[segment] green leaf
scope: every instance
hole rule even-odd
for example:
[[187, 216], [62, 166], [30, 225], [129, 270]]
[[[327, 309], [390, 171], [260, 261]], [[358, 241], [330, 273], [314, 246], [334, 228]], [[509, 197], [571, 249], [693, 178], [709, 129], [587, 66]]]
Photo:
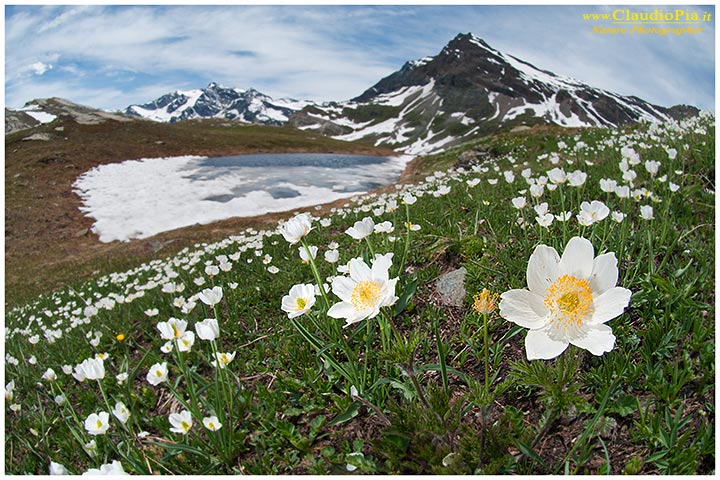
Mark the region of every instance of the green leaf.
[[609, 413], [610, 412], [616, 413], [624, 417], [633, 413], [636, 411], [637, 405], [635, 397], [630, 395], [624, 394], [618, 397], [615, 401], [608, 409]]
[[406, 309], [409, 300], [414, 294], [419, 283], [419, 279], [416, 279], [408, 284], [405, 288], [402, 294], [397, 301], [393, 312], [393, 316], [397, 316]]
[[341, 424], [350, 420], [358, 415], [358, 411], [361, 403], [356, 401], [351, 403], [347, 409], [343, 413], [339, 414], [328, 423], [329, 426], [333, 426]]
[[545, 469], [548, 470], [548, 468], [546, 465], [536, 452], [529, 446], [525, 444], [519, 440], [516, 440], [516, 444], [521, 453], [535, 461]]
[[149, 444], [155, 445], [163, 448], [167, 450], [171, 453], [175, 453], [175, 451], [180, 451], [195, 454], [206, 458], [207, 454], [197, 449], [184, 444], [178, 443], [158, 442], [154, 441], [150, 441]]
[[682, 268], [675, 271], [673, 275], [676, 279], [682, 277], [687, 271], [691, 265], [693, 260], [691, 259], [690, 259], [685, 267]]

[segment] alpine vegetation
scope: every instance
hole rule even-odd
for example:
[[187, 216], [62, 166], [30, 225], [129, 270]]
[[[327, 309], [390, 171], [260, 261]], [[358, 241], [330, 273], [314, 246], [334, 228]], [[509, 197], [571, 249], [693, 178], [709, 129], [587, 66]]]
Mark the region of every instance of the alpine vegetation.
[[418, 161], [410, 181], [333, 204], [289, 213], [276, 225], [246, 229], [216, 243], [199, 243], [176, 254], [51, 293], [6, 313], [5, 471], [12, 474], [486, 474], [712, 474], [715, 467], [714, 116], [705, 114], [685, 120], [643, 123], [626, 128], [542, 128], [477, 140]]

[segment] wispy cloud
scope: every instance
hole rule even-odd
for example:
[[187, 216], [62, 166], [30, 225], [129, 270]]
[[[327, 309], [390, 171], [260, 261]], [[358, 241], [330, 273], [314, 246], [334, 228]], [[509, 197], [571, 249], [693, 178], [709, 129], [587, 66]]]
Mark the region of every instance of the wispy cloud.
[[497, 48], [545, 68], [622, 94], [634, 94], [664, 106], [682, 101], [707, 107], [714, 104], [714, 26], [700, 36], [611, 38], [589, 34], [589, 26], [580, 19], [582, 7], [396, 6], [18, 6], [6, 8], [6, 103], [15, 107], [35, 97], [64, 96], [79, 102], [105, 108], [123, 108], [131, 103], [142, 103], [174, 89], [200, 88], [212, 81], [239, 88], [253, 87], [270, 95], [322, 100], [344, 100], [358, 95], [407, 61], [436, 53], [459, 32], [473, 32]]

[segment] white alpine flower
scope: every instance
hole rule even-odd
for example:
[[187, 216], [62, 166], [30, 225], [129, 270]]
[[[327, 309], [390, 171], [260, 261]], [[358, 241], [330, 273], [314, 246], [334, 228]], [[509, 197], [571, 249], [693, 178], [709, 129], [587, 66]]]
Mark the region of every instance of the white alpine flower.
[[583, 185], [587, 178], [587, 173], [577, 170], [567, 175], [567, 180], [569, 185], [574, 187], [578, 187]]
[[105, 464], [101, 465], [99, 469], [90, 468], [87, 472], [82, 474], [83, 476], [90, 475], [127, 475], [119, 461], [115, 460], [110, 463]]
[[367, 318], [374, 318], [379, 312], [381, 307], [393, 305], [399, 299], [394, 295], [397, 278], [389, 279], [389, 270], [392, 264], [392, 252], [384, 255], [377, 255], [370, 268], [361, 258], [351, 259], [348, 265], [349, 277], [336, 277], [332, 283], [332, 292], [339, 297], [342, 301], [332, 306], [327, 313], [329, 317], [346, 319], [345, 327]]
[[172, 426], [169, 431], [182, 434], [187, 434], [190, 430], [192, 428], [193, 422], [192, 416], [190, 412], [186, 410], [184, 410], [179, 413], [173, 413], [169, 415], [169, 421]]
[[324, 256], [325, 260], [329, 263], [336, 263], [339, 259], [339, 251], [334, 249], [330, 250], [325, 251]]
[[640, 209], [641, 217], [645, 220], [653, 220], [654, 216], [653, 207], [649, 205], [644, 205], [640, 207]]
[[202, 421], [204, 426], [209, 430], [214, 431], [216, 431], [222, 428], [222, 423], [220, 423], [217, 417], [218, 416], [212, 416], [208, 417], [204, 417]]
[[601, 221], [609, 215], [610, 211], [608, 207], [602, 202], [594, 199], [592, 202], [583, 201], [581, 204], [581, 210], [577, 217], [578, 221], [581, 225], [588, 226]]
[[157, 363], [152, 366], [151, 367], [146, 377], [147, 380], [151, 385], [156, 386], [168, 379], [168, 375], [167, 362]]
[[70, 474], [66, 468], [66, 467], [61, 464], [51, 461], [50, 465], [49, 466], [49, 475], [70, 475]]
[[223, 296], [223, 292], [222, 287], [216, 286], [211, 289], [205, 289], [197, 295], [200, 300], [208, 306], [212, 307], [217, 304], [222, 300]]
[[529, 260], [527, 270], [528, 289], [513, 289], [502, 294], [499, 306], [501, 316], [512, 322], [529, 329], [525, 341], [528, 360], [556, 358], [571, 344], [587, 350], [596, 355], [601, 355], [614, 347], [615, 339], [611, 328], [604, 323], [622, 314], [629, 303], [631, 290], [616, 286], [618, 278], [617, 260], [614, 253], [607, 253], [594, 258], [594, 249], [590, 241], [581, 237], [573, 237], [568, 243], [561, 258], [554, 248], [543, 245], [536, 247]]
[[105, 412], [101, 412], [98, 414], [94, 413], [89, 415], [84, 422], [84, 426], [87, 431], [90, 435], [98, 435], [105, 434], [110, 427], [109, 420], [109, 413]]
[[373, 233], [375, 224], [371, 217], [366, 217], [361, 220], [354, 223], [353, 227], [348, 228], [345, 233], [355, 239], [359, 240], [367, 237]]
[[219, 325], [217, 320], [213, 318], [207, 318], [202, 321], [195, 324], [195, 329], [199, 338], [203, 340], [211, 341], [216, 339], [219, 335]]
[[167, 322], [158, 322], [157, 327], [161, 334], [161, 338], [165, 340], [170, 340], [177, 339], [181, 338], [184, 334], [187, 327], [187, 323], [186, 321], [171, 317]]
[[527, 202], [526, 197], [522, 196], [518, 196], [520, 197], [511, 198], [513, 199], [511, 201], [514, 208], [520, 210], [518, 209], [522, 209], [526, 206]]
[[547, 171], [547, 175], [550, 181], [555, 184], [564, 184], [567, 180], [567, 173], [561, 168], [557, 167]]
[[284, 296], [281, 301], [281, 307], [284, 312], [288, 313], [288, 318], [295, 318], [308, 312], [315, 303], [315, 287], [311, 284], [299, 284], [293, 286], [290, 290], [288, 295]]
[[117, 401], [115, 406], [112, 412], [115, 417], [122, 423], [125, 424], [130, 416], [130, 412], [124, 403], [120, 401]]
[[75, 367], [73, 375], [80, 383], [86, 379], [95, 380], [100, 380], [104, 378], [105, 374], [104, 361], [97, 358], [88, 358]]
[[[307, 249], [303, 246], [299, 247], [299, 255], [303, 264], [310, 264], [310, 259], [314, 260], [316, 258], [318, 251], [318, 246], [311, 245], [307, 247]], [[307, 255], [309, 250], [310, 256]]]
[[290, 244], [296, 244], [313, 229], [311, 224], [310, 215], [306, 213], [297, 215], [286, 222], [279, 227], [279, 231]]

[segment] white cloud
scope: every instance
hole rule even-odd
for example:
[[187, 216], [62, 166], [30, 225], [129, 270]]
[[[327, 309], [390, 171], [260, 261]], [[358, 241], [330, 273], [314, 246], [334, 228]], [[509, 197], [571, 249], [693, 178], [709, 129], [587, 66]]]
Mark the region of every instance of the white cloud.
[[28, 66], [28, 69], [34, 74], [40, 76], [42, 75], [49, 70], [52, 69], [52, 65], [43, 63], [44, 62], [37, 62]]
[[[6, 91], [8, 103], [23, 103], [31, 98], [17, 96], [32, 89], [44, 96], [60, 95], [44, 77], [25, 78], [28, 74], [42, 71], [41, 65], [53, 65], [53, 77], [71, 83], [75, 102], [112, 90], [120, 93], [96, 105], [107, 108], [119, 108], [157, 98], [134, 96], [141, 91], [156, 91], [152, 85], [177, 83], [169, 90], [204, 87], [210, 81], [241, 88], [253, 87], [270, 95], [319, 100], [344, 100], [358, 95], [381, 79], [399, 68], [404, 61], [435, 54], [458, 32], [472, 32], [488, 41], [492, 46], [544, 68], [619, 93], [638, 96], [663, 105], [675, 104], [680, 97], [690, 102], [713, 102], [712, 91], [700, 92], [695, 76], [708, 72], [687, 73], [688, 68], [714, 62], [714, 29], [693, 38], [650, 38], [639, 41], [588, 38], [588, 26], [579, 21], [580, 7], [502, 7], [372, 6], [350, 7], [316, 6], [127, 6], [121, 7], [76, 6], [70, 7], [17, 7], [6, 18]], [[28, 71], [28, 64], [39, 67]]]

